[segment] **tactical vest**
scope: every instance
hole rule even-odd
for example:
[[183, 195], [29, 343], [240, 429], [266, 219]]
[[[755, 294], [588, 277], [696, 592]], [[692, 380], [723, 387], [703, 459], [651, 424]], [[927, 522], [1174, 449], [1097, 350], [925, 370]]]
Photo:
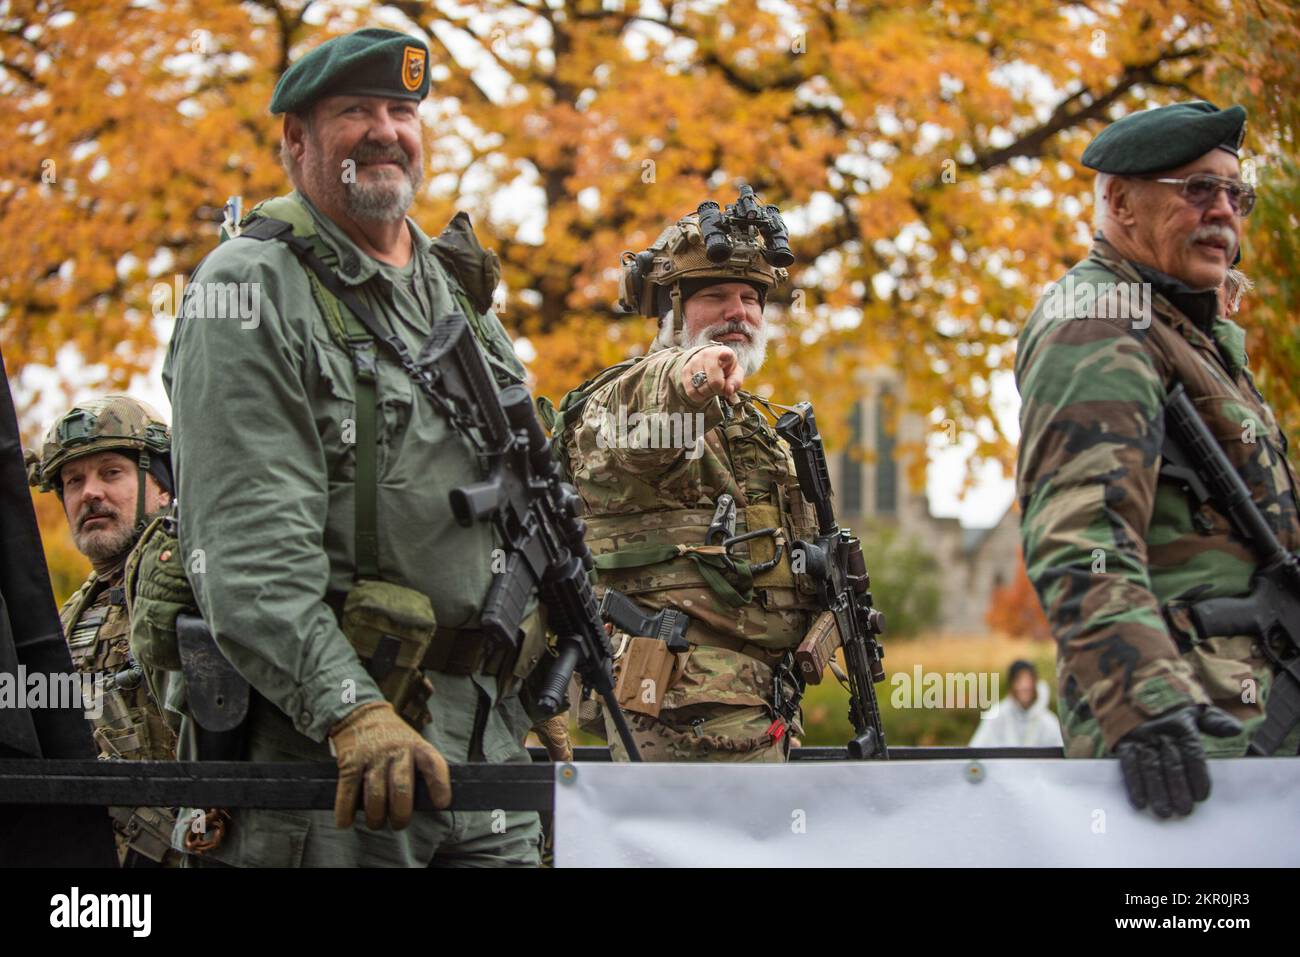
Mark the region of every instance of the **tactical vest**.
[[[356, 403], [355, 571], [357, 580], [379, 580], [379, 547], [377, 523], [378, 445], [377, 351], [386, 344], [392, 353], [393, 339], [375, 328], [366, 308], [333, 272], [339, 257], [320, 234], [310, 210], [288, 195], [261, 202], [245, 217], [239, 236], [265, 241], [277, 240], [286, 244], [302, 265], [331, 337], [353, 360]], [[480, 247], [467, 215], [460, 211], [432, 244], [442, 269], [499, 386], [523, 383], [524, 369], [516, 356], [484, 323], [500, 273], [495, 255]], [[420, 665], [436, 670], [467, 674], [481, 669], [502, 679], [521, 678], [541, 659], [545, 637], [539, 615], [530, 615], [525, 621], [525, 637], [516, 656], [491, 651], [477, 630], [438, 628]], [[330, 604], [342, 621], [343, 610], [337, 601]], [[415, 711], [422, 714], [422, 702]]]
[[[332, 339], [353, 359], [356, 393], [356, 532], [357, 578], [378, 579], [377, 491], [378, 485], [377, 448], [377, 396], [376, 337], [343, 300], [351, 295], [331, 272], [339, 257], [321, 235], [310, 211], [292, 197], [284, 196], [261, 202], [246, 217], [239, 235], [260, 240], [280, 240], [288, 245], [301, 262]], [[481, 313], [489, 309], [496, 280], [492, 257], [478, 245], [466, 214], [459, 212], [434, 244], [434, 251], [445, 268], [454, 298], [459, 302], [499, 384], [504, 385], [522, 382], [521, 368], [514, 354], [504, 355], [502, 346], [483, 324]]]
[[[142, 667], [132, 658], [128, 644], [129, 623], [122, 587], [108, 587], [94, 574], [62, 607], [60, 618], [75, 670], [82, 675], [103, 675], [102, 711], [99, 717], [89, 719], [101, 759], [142, 760], [175, 760], [176, 734], [167, 726], [146, 682]], [[131, 849], [156, 862], [174, 863], [177, 855], [169, 849], [174, 810], [166, 808], [114, 808], [108, 809], [114, 825], [120, 862]]]
[[587, 542], [593, 553], [600, 585], [617, 589], [653, 607], [677, 607], [696, 621], [686, 636], [693, 644], [720, 647], [748, 654], [768, 664], [801, 641], [817, 609], [812, 582], [791, 564], [791, 542], [815, 535], [815, 517], [801, 495], [790, 453], [763, 414], [748, 401], [730, 407], [730, 417], [706, 434], [706, 443], [729, 465], [730, 485], [737, 504], [734, 538], [755, 534], [724, 551], [708, 534], [716, 516], [716, 507], [667, 507], [654, 479], [620, 475], [632, 489], [642, 487], [645, 509], [603, 510], [580, 481], [581, 465], [573, 434], [591, 394], [643, 360], [632, 360], [606, 370], [565, 397], [556, 415], [556, 442], [563, 447], [569, 474], [577, 478], [586, 508]]

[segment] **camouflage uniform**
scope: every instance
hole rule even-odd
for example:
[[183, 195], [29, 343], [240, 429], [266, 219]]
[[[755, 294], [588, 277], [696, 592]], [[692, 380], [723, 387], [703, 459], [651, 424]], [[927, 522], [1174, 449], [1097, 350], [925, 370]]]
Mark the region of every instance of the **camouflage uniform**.
[[[92, 734], [103, 760], [175, 760], [176, 735], [163, 716], [141, 666], [133, 658], [128, 645], [129, 623], [120, 566], [104, 574], [93, 573], [60, 609], [60, 621], [77, 673], [100, 676], [104, 687], [101, 716], [90, 719]], [[170, 444], [166, 426], [156, 412], [136, 400], [111, 395], [76, 407], [52, 426], [32, 481], [46, 490], [60, 488], [59, 471], [70, 460], [104, 451], [116, 451], [134, 458], [141, 453], [165, 456]], [[175, 867], [181, 856], [169, 846], [175, 808], [110, 808], [120, 863], [126, 863], [131, 850], [149, 861]], [[139, 535], [148, 458], [140, 469], [136, 531]]]
[[[773, 706], [774, 672], [803, 638], [814, 617], [813, 591], [803, 576], [794, 576], [786, 546], [777, 565], [747, 581], [728, 575], [703, 545], [720, 495], [732, 495], [738, 508], [736, 533], [773, 528], [777, 532], [734, 547], [734, 556], [755, 565], [772, 559], [778, 543], [814, 535], [815, 519], [800, 494], [792, 458], [763, 413], [748, 399], [725, 407], [717, 396], [698, 406], [689, 399], [681, 383], [682, 369], [698, 350], [675, 347], [658, 350], [618, 371], [608, 370], [596, 378], [579, 418], [562, 430], [567, 465], [584, 503], [588, 543], [596, 557], [600, 585], [616, 588], [650, 609], [676, 608], [691, 616], [690, 651], [677, 655], [669, 685], [660, 696], [658, 716], [628, 712], [628, 719], [645, 760], [783, 761], [791, 738]], [[681, 442], [618, 442], [618, 426], [638, 413], [656, 422], [702, 422], [703, 444], [686, 449]], [[707, 276], [726, 281], [727, 273], [705, 259], [693, 217], [679, 223], [671, 276]], [[624, 752], [606, 715], [606, 736], [619, 758]], [[789, 676], [782, 684], [784, 701], [795, 694]], [[674, 240], [662, 237], [654, 248], [671, 248]], [[663, 561], [665, 546], [678, 554]]]
[[1243, 329], [1218, 315], [1215, 292], [1196, 293], [1169, 276], [1124, 260], [1099, 236], [1089, 257], [1069, 271], [1075, 286], [1151, 282], [1153, 291], [1151, 321], [1104, 317], [1117, 300], [1101, 294], [1079, 317], [1047, 308], [1049, 296], [1039, 302], [1020, 339], [1015, 372], [1022, 399], [1018, 485], [1025, 563], [1059, 642], [1059, 705], [1068, 756], [1102, 756], [1140, 723], [1180, 705], [1212, 703], [1242, 721], [1245, 731], [1235, 738], [1202, 737], [1208, 755], [1241, 755], [1263, 716], [1272, 675], [1251, 635], [1221, 635], [1199, 640], [1185, 605], [1200, 599], [1247, 595], [1256, 563], [1253, 554], [1212, 504], [1196, 507], [1179, 482], [1161, 471], [1165, 399], [1180, 382], [1235, 466], [1284, 547], [1300, 547], [1295, 474], [1286, 457], [1287, 442], [1247, 369]]

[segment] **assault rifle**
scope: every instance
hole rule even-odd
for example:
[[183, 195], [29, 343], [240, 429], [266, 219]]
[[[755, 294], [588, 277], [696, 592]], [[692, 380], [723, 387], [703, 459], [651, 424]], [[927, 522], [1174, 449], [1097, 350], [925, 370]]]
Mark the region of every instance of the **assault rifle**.
[[847, 746], [853, 759], [889, 758], [874, 683], [884, 680], [883, 649], [876, 636], [884, 632], [884, 616], [872, 606], [870, 583], [859, 538], [837, 525], [831, 501], [831, 488], [825, 452], [810, 402], [800, 402], [778, 419], [775, 430], [791, 447], [802, 496], [815, 508], [819, 530], [814, 540], [793, 542], [791, 557], [802, 556], [805, 571], [816, 583], [819, 602], [825, 611], [795, 654], [805, 681], [820, 682], [822, 665], [836, 668], [831, 656], [836, 646], [843, 646], [850, 697], [849, 717], [856, 736]]
[[1172, 392], [1166, 404], [1167, 440], [1163, 454], [1169, 465], [1163, 470], [1181, 480], [1201, 502], [1208, 501], [1226, 515], [1260, 560], [1249, 596], [1206, 599], [1187, 606], [1201, 637], [1241, 634], [1259, 635], [1261, 652], [1278, 671], [1268, 698], [1264, 724], [1255, 732], [1249, 748], [1251, 755], [1272, 755], [1300, 720], [1300, 559], [1284, 549], [1251, 496], [1250, 491], [1197, 412], [1180, 383]]
[[522, 385], [511, 385], [499, 391], [463, 314], [454, 313], [436, 322], [417, 360], [420, 386], [479, 448], [490, 472], [485, 480], [450, 491], [453, 513], [462, 527], [491, 520], [506, 553], [504, 571], [496, 576], [481, 611], [481, 626], [489, 641], [502, 648], [517, 649], [519, 629], [535, 588], [548, 612], [548, 625], [558, 636], [558, 653], [543, 683], [537, 705], [550, 713], [558, 710], [574, 671], [602, 697], [632, 762], [641, 758], [614, 693], [612, 652], [589, 576], [595, 562], [584, 540], [585, 524], [579, 517], [581, 502], [574, 488], [563, 481], [528, 392]]

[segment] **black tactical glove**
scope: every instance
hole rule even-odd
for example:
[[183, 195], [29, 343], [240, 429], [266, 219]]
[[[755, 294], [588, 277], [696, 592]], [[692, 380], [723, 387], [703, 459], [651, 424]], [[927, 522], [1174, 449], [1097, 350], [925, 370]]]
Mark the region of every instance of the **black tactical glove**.
[[1212, 706], [1187, 705], [1140, 724], [1117, 744], [1116, 750], [1131, 803], [1140, 810], [1150, 804], [1155, 814], [1162, 818], [1190, 814], [1196, 801], [1204, 801], [1210, 794], [1210, 780], [1200, 731], [1215, 737], [1232, 737], [1242, 732], [1242, 724], [1225, 712]]

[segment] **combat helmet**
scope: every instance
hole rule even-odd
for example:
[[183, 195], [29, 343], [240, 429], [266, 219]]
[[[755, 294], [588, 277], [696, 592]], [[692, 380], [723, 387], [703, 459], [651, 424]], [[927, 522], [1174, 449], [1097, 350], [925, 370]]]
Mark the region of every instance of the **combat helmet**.
[[702, 202], [695, 213], [687, 215], [663, 231], [649, 248], [641, 253], [623, 252], [619, 307], [626, 312], [657, 318], [666, 312], [667, 303], [671, 305], [674, 332], [684, 328], [682, 282], [701, 279], [733, 280], [755, 284], [764, 294], [787, 278], [787, 268], [795, 260], [789, 246], [787, 229], [775, 204], [763, 206], [749, 185], [741, 185], [737, 202], [722, 209], [714, 202]]
[[106, 451], [135, 452], [139, 471], [136, 520], [139, 525], [144, 518], [145, 474], [152, 471], [168, 491], [172, 488], [170, 455], [171, 437], [169, 426], [157, 411], [142, 401], [124, 395], [109, 395], [78, 404], [56, 420], [46, 434], [39, 460], [29, 461], [28, 482], [44, 491], [55, 491], [62, 496], [61, 468], [68, 462], [88, 455]]

